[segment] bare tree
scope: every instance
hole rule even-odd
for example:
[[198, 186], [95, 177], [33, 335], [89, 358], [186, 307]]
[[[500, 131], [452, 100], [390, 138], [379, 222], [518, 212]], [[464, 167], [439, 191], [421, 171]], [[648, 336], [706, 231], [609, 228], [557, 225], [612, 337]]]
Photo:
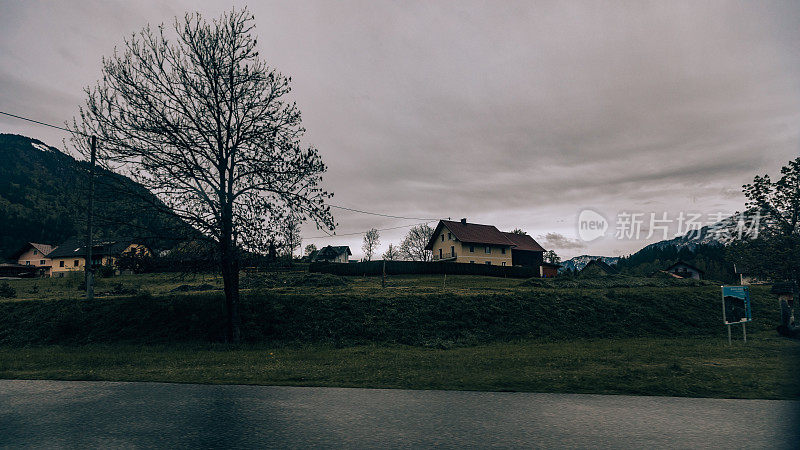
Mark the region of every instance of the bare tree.
[[383, 254], [382, 258], [385, 260], [398, 260], [399, 258], [399, 253], [396, 247], [395, 247], [391, 244], [389, 244], [387, 251]]
[[435, 230], [426, 223], [412, 227], [400, 245], [400, 254], [404, 259], [416, 261], [428, 261], [432, 260], [432, 252], [425, 249]]
[[300, 220], [294, 217], [290, 216], [282, 225], [280, 229], [281, 233], [281, 247], [283, 255], [292, 258], [294, 253], [301, 245], [300, 226]]
[[365, 252], [365, 259], [369, 261], [372, 257], [376, 248], [380, 245], [379, 233], [377, 229], [374, 228], [368, 231], [367, 231], [364, 237], [364, 241], [361, 249]]
[[293, 213], [332, 230], [334, 223], [328, 207], [323, 203], [331, 196], [319, 187], [325, 167], [316, 149], [299, 144], [304, 131], [298, 107], [287, 99], [291, 79], [268, 67], [257, 55], [252, 14], [234, 10], [209, 23], [196, 13], [175, 20], [173, 37], [162, 25], [153, 30], [149, 26], [125, 40], [123, 51], [103, 60], [102, 77], [95, 86], [86, 88], [87, 99], [78, 119], [72, 120], [73, 144], [85, 155], [88, 148], [81, 134], [98, 136], [98, 159], [104, 167], [126, 174], [152, 191], [160, 201], [152, 204], [186, 222], [212, 241], [219, 254], [219, 265], [224, 281], [228, 341], [239, 340], [239, 259], [241, 250], [264, 252], [278, 233], [278, 225]]

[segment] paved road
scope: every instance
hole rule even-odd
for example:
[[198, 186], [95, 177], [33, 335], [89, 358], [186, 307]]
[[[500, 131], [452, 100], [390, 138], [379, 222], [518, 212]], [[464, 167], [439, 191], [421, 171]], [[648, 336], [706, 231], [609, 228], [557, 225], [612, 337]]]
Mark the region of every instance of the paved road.
[[589, 395], [286, 387], [189, 385], [150, 383], [75, 382], [0, 380], [0, 447], [358, 447], [426, 447], [438, 445], [449, 447], [533, 447], [744, 448], [797, 448], [800, 429], [790, 419], [800, 411], [800, 402]]

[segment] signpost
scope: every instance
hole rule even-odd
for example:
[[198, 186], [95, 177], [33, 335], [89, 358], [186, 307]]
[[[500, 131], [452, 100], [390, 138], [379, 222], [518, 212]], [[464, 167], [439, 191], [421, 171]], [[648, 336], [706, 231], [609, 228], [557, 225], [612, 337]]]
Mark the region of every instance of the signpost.
[[728, 329], [728, 336], [729, 346], [731, 343], [731, 325], [739, 323], [743, 324], [742, 325], [744, 343], [746, 341], [746, 323], [752, 320], [750, 301], [750, 294], [749, 287], [745, 286], [721, 286], [722, 292], [723, 321]]

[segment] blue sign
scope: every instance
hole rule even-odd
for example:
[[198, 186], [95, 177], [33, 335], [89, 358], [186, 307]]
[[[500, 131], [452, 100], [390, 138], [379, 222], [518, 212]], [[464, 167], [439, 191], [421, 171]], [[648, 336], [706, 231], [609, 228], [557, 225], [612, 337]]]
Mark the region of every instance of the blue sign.
[[744, 323], [752, 320], [750, 301], [750, 296], [749, 287], [745, 286], [722, 286], [723, 306], [723, 318], [724, 324]]

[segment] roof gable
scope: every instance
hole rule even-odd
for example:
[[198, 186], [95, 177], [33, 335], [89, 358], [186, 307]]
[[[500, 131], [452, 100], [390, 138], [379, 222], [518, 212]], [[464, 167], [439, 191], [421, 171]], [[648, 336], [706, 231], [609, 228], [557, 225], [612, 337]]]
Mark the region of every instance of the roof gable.
[[[87, 252], [86, 247], [79, 238], [73, 237], [63, 243], [47, 255], [48, 258], [58, 258], [85, 257]], [[93, 257], [110, 256], [117, 256], [123, 253], [132, 243], [130, 240], [121, 240], [117, 241], [103, 241], [94, 243], [92, 247]]]
[[56, 247], [46, 244], [36, 243], [32, 242], [28, 242], [11, 256], [11, 260], [12, 259], [16, 260], [23, 254], [32, 248], [38, 250], [40, 254], [46, 257], [49, 253], [53, 251]]
[[618, 271], [613, 267], [612, 267], [600, 259], [596, 259], [589, 261], [583, 269], [581, 269], [581, 272], [587, 271], [587, 273], [592, 269], [590, 268], [596, 267], [608, 274], [616, 274]]
[[495, 227], [491, 225], [487, 225], [453, 221], [440, 220], [435, 230], [426, 247], [427, 250], [432, 250], [435, 239], [440, 233], [443, 228], [447, 228], [459, 241], [469, 243], [494, 245], [511, 246], [515, 244]]
[[352, 255], [351, 251], [349, 246], [332, 246], [328, 245], [319, 250], [313, 258], [313, 260], [320, 260], [333, 259], [343, 254]]
[[700, 273], [706, 273], [701, 269], [697, 268], [697, 267], [683, 261], [680, 261], [680, 260], [675, 263], [667, 268], [666, 270], [669, 271], [678, 266], [682, 265], [687, 267]]

